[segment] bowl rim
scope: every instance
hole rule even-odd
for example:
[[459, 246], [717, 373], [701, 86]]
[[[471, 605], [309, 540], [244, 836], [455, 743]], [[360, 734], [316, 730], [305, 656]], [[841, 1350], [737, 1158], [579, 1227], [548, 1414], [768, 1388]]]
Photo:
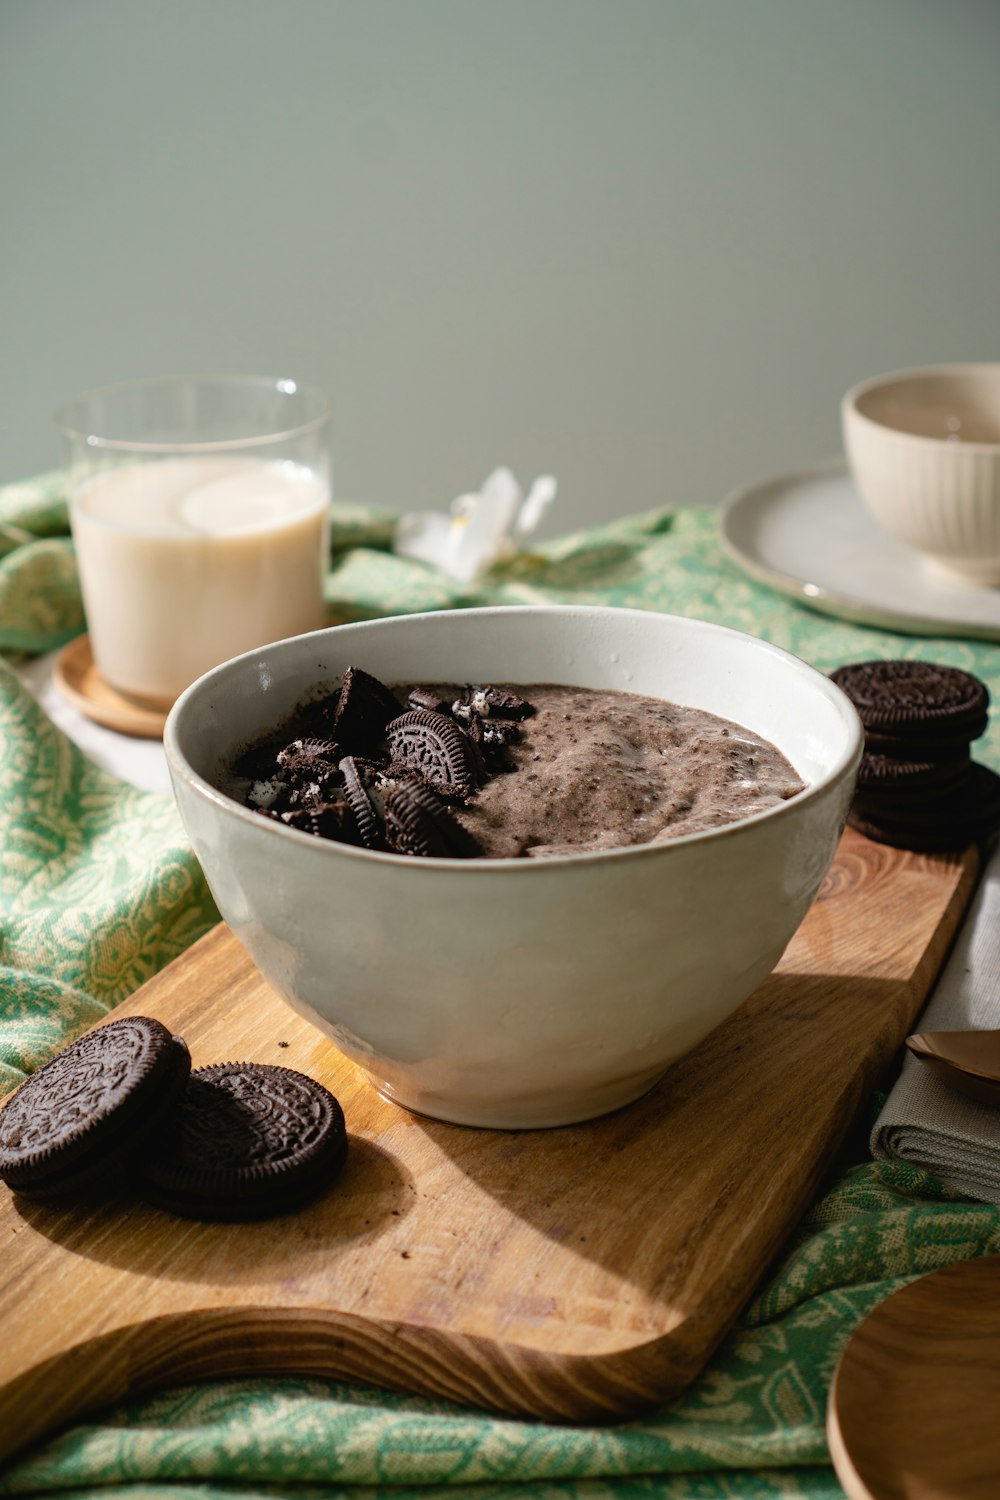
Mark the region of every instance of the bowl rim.
[[[792, 815], [806, 801], [812, 801], [858, 767], [864, 747], [864, 729], [854, 704], [827, 675], [791, 652], [746, 631], [693, 617], [616, 606], [530, 604], [487, 606], [431, 611], [345, 623], [261, 646], [222, 663], [201, 676], [184, 691], [170, 709], [164, 729], [163, 744], [172, 782], [182, 780], [191, 792], [227, 815], [272, 837], [283, 838], [316, 850], [327, 848], [329, 858], [346, 857], [398, 867], [476, 871], [476, 879], [514, 869], [543, 871], [610, 860], [646, 858], [699, 843], [741, 836], [761, 824]], [[733, 822], [666, 840], [598, 850], [583, 850], [536, 859], [520, 857], [465, 859], [411, 856], [328, 840], [267, 820], [219, 790], [190, 765], [179, 745], [180, 725], [192, 702], [215, 681], [252, 657], [292, 641], [314, 641], [347, 629], [363, 633], [367, 627], [384, 627], [387, 621], [412, 622], [445, 617], [472, 616], [483, 619], [514, 613], [523, 615], [603, 616], [609, 614], [647, 621], [650, 615], [678, 623], [682, 628], [745, 639], [806, 675], [840, 713], [849, 732], [846, 747], [830, 769], [793, 798]]]
[[969, 453], [978, 452], [1000, 457], [1000, 442], [968, 441], [954, 442], [947, 438], [909, 432], [876, 419], [860, 409], [857, 403], [861, 398], [882, 387], [935, 377], [957, 376], [993, 372], [1000, 380], [1000, 361], [970, 361], [910, 367], [867, 378], [848, 389], [841, 399], [841, 411], [845, 422], [848, 417], [875, 430], [908, 442], [953, 452]]

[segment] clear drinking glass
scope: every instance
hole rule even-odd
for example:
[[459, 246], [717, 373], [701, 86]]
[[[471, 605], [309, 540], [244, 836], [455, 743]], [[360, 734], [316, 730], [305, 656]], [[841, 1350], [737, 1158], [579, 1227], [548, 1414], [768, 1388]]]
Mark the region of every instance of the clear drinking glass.
[[167, 706], [197, 677], [220, 662], [265, 643], [321, 627], [325, 622], [322, 587], [328, 552], [331, 481], [330, 409], [323, 392], [288, 379], [208, 375], [151, 379], [108, 386], [78, 395], [56, 411], [70, 466], [70, 514], [93, 657], [100, 674], [114, 688], [141, 701]]

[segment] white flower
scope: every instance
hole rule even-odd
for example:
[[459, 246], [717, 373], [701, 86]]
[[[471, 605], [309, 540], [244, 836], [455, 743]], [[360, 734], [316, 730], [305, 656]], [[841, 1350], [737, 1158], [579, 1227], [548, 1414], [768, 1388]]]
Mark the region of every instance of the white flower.
[[402, 516], [397, 525], [394, 544], [397, 554], [431, 564], [455, 580], [468, 584], [501, 559], [514, 553], [536, 529], [557, 491], [556, 480], [551, 475], [537, 478], [525, 497], [511, 470], [500, 466], [489, 475], [478, 493], [461, 495], [451, 504], [450, 513], [420, 512]]

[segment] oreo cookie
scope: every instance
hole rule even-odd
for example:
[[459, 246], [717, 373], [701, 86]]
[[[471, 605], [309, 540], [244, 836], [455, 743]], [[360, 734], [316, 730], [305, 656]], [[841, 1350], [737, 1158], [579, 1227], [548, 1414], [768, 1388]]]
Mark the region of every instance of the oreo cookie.
[[986, 767], [970, 761], [968, 775], [963, 783], [940, 796], [906, 806], [873, 805], [856, 797], [848, 817], [851, 826], [874, 841], [919, 852], [943, 852], [962, 849], [995, 833], [1000, 825], [1000, 777]]
[[311, 801], [282, 812], [271, 809], [258, 809], [264, 815], [288, 826], [318, 837], [356, 845], [362, 842], [352, 807], [346, 797], [332, 792], [330, 800]]
[[287, 1212], [314, 1198], [334, 1181], [346, 1158], [347, 1138], [342, 1108], [336, 1098], [317, 1081], [292, 1069], [266, 1064], [227, 1062], [193, 1071], [169, 1130], [162, 1134], [156, 1149], [145, 1161], [137, 1185], [145, 1201], [185, 1218], [220, 1221], [259, 1219]]
[[970, 743], [985, 731], [991, 698], [983, 681], [957, 667], [923, 661], [857, 661], [830, 674], [856, 706], [865, 730], [865, 748], [849, 819], [851, 826], [879, 843], [925, 852], [958, 849], [992, 835], [1000, 821], [999, 778], [969, 757]]
[[412, 710], [388, 723], [386, 737], [392, 761], [418, 773], [425, 781], [439, 785], [462, 797], [470, 796], [480, 779], [479, 759], [469, 739], [460, 727], [447, 716], [427, 710]]
[[384, 737], [387, 725], [399, 715], [401, 705], [390, 689], [378, 679], [356, 666], [349, 666], [344, 674], [334, 713], [334, 733], [345, 754], [365, 755], [377, 750]]
[[904, 660], [879, 660], [846, 665], [832, 672], [831, 678], [847, 695], [856, 707], [867, 734], [876, 734], [896, 746], [912, 746], [926, 739], [933, 742], [967, 744], [985, 732], [990, 694], [983, 683], [969, 673], [946, 665]]
[[190, 1074], [190, 1057], [186, 1044], [153, 1017], [124, 1017], [99, 1026], [59, 1052], [18, 1088], [0, 1112], [0, 1178], [13, 1190], [31, 1198], [55, 1201], [106, 1196], [125, 1187], [136, 1157], [177, 1104]]
[[488, 763], [487, 750], [483, 720], [473, 716], [464, 727], [463, 732], [471, 747], [474, 761], [474, 775], [476, 786], [481, 785], [487, 781], [490, 773]]
[[946, 735], [937, 736], [921, 732], [919, 739], [913, 736], [884, 734], [866, 731], [865, 742], [868, 751], [894, 759], [905, 760], [914, 756], [924, 763], [936, 763], [947, 762], [969, 754], [970, 737], [961, 731], [950, 736]]
[[926, 806], [929, 801], [955, 792], [967, 785], [973, 764], [967, 754], [944, 761], [909, 761], [866, 750], [860, 765], [855, 796], [856, 804], [871, 803], [880, 808], [903, 808], [907, 806]]
[[492, 717], [522, 721], [535, 712], [534, 706], [513, 690], [491, 686], [472, 686], [467, 689], [464, 695], [453, 703], [452, 712], [458, 718], [468, 719], [473, 716], [483, 719]]
[[367, 780], [377, 768], [371, 763], [358, 758], [348, 756], [343, 758], [340, 764], [340, 773], [343, 779], [344, 790], [358, 829], [361, 844], [370, 849], [384, 849], [381, 820], [377, 806], [369, 791]]
[[435, 688], [418, 685], [408, 689], [408, 704], [410, 709], [431, 711], [447, 715], [450, 710], [449, 702]]
[[431, 787], [419, 781], [405, 781], [398, 784], [385, 799], [385, 830], [388, 847], [395, 852], [422, 857], [468, 858], [477, 856], [481, 851], [475, 839], [457, 820]]
[[989, 696], [985, 685], [969, 673], [941, 664], [890, 660], [856, 663], [840, 668], [830, 675], [855, 704], [865, 729], [865, 748], [848, 822], [867, 837], [896, 847], [928, 852], [958, 849], [992, 835], [1000, 822], [1000, 777], [969, 759], [970, 742], [986, 728]]
[[341, 755], [339, 746], [333, 741], [310, 737], [305, 737], [294, 740], [277, 753], [276, 760], [278, 766], [299, 772], [303, 769], [316, 774], [335, 770]]

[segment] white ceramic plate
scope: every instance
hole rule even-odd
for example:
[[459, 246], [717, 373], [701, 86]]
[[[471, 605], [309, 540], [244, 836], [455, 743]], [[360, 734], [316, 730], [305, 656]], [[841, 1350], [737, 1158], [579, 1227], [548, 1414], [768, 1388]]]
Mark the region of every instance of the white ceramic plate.
[[759, 482], [730, 495], [719, 514], [722, 542], [729, 555], [754, 577], [820, 611], [836, 617], [909, 633], [1000, 640], [1000, 590], [953, 578], [881, 530], [863, 504], [843, 462], [838, 460], [812, 469]]

